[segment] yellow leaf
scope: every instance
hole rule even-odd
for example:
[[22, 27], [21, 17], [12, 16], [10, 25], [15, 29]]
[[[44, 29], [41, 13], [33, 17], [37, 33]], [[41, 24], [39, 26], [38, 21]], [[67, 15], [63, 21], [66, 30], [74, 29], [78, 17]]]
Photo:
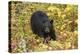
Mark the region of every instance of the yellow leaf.
[[70, 42], [66, 42], [65, 45], [66, 50], [67, 49], [71, 47], [71, 43]]
[[65, 15], [66, 14], [62, 15], [62, 19], [63, 19], [67, 16]]
[[71, 6], [69, 5], [68, 4], [65, 10], [65, 12], [67, 12], [71, 10]]
[[55, 6], [52, 6], [48, 7], [49, 12], [50, 11], [52, 11], [56, 10], [56, 7]]
[[58, 14], [59, 18], [61, 16], [61, 12], [59, 10]]
[[49, 50], [52, 50], [52, 47], [49, 47]]
[[74, 31], [74, 34], [78, 34], [78, 32], [76, 31]]

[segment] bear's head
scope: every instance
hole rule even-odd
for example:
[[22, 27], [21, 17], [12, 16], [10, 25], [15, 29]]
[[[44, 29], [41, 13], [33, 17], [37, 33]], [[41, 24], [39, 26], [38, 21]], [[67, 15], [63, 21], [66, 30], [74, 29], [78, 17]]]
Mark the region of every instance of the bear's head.
[[53, 23], [53, 20], [49, 21], [43, 21], [43, 32], [46, 33], [50, 33], [52, 27], [51, 27]]

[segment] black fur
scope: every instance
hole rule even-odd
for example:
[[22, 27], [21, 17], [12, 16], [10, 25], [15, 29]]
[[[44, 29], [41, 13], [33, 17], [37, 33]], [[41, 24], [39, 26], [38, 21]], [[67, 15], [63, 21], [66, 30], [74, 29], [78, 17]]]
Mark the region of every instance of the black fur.
[[50, 40], [51, 39], [55, 40], [56, 38], [55, 34], [55, 30], [53, 28], [53, 20], [50, 21], [48, 18], [48, 16], [46, 15], [47, 14], [42, 11], [37, 11], [33, 13], [31, 17], [31, 26], [33, 33], [38, 34], [38, 36], [43, 37], [44, 37], [45, 41], [43, 42], [48, 42], [47, 39]]

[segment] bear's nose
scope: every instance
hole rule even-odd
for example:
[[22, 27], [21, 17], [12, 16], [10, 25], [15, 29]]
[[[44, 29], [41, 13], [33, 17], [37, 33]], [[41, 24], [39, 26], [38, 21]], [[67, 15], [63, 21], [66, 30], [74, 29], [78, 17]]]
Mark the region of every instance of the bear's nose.
[[47, 28], [45, 28], [45, 32], [48, 33], [50, 32], [50, 30], [47, 26]]

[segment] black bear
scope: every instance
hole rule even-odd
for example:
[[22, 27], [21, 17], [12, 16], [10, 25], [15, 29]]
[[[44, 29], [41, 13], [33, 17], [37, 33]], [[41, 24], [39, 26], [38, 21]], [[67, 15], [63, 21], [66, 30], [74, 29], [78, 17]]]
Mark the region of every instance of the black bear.
[[41, 37], [44, 37], [44, 43], [48, 43], [48, 41], [52, 39], [55, 40], [56, 39], [55, 30], [54, 31], [53, 27], [52, 23], [53, 25], [53, 20], [50, 21], [48, 18], [47, 14], [42, 11], [37, 11], [33, 13], [31, 17], [31, 28], [33, 32], [34, 33]]

